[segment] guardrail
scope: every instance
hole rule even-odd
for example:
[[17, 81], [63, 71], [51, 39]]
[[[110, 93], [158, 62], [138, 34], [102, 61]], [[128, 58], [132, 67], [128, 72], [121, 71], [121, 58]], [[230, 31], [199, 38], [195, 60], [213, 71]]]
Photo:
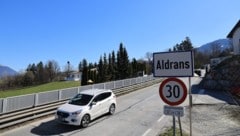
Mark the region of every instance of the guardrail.
[[66, 100], [72, 97], [78, 93], [83, 90], [95, 88], [102, 89], [116, 89], [141, 83], [152, 80], [155, 78], [152, 76], [148, 76], [146, 77], [141, 77], [128, 79], [115, 81], [103, 83], [77, 87], [51, 91], [38, 93], [34, 94], [23, 95], [19, 96], [11, 97], [0, 99], [0, 115], [3, 114], [16, 111], [25, 109], [29, 108], [33, 108], [39, 106], [55, 102]]
[[[62, 100], [60, 101], [59, 101], [48, 104], [37, 106], [33, 108], [26, 109], [14, 112], [12, 112], [8, 114], [2, 114], [0, 117], [0, 131], [5, 129], [6, 128], [20, 124], [24, 122], [39, 118], [45, 116], [49, 115], [54, 114], [58, 106], [66, 102], [68, 100]], [[134, 84], [127, 86], [113, 89], [113, 91], [116, 95], [117, 96], [137, 90], [160, 82], [163, 80], [161, 79], [157, 79], [151, 78], [151, 80], [141, 80], [145, 82], [140, 82], [136, 84]]]

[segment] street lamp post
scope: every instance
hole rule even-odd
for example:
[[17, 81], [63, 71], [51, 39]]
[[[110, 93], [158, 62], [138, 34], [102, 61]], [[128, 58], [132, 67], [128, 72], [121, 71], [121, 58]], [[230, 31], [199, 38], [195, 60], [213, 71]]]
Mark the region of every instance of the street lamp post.
[[68, 66], [67, 77], [68, 79], [70, 75], [70, 61], [67, 61]]

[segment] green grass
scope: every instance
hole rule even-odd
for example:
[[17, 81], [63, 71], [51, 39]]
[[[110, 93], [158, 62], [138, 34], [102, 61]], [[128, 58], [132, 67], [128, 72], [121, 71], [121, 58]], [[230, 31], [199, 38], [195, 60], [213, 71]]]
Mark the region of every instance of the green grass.
[[[173, 128], [170, 128], [168, 129], [164, 132], [159, 135], [160, 136], [173, 136]], [[180, 129], [177, 128], [176, 131], [176, 136], [180, 136]], [[190, 136], [184, 132], [183, 131], [183, 136]]]
[[2, 98], [14, 96], [29, 94], [37, 93], [42, 92], [48, 91], [61, 89], [75, 87], [80, 86], [80, 82], [78, 81], [62, 81], [60, 82], [53, 82], [49, 83], [36, 86], [28, 87], [21, 89], [8, 90], [4, 91], [0, 91], [0, 98]]

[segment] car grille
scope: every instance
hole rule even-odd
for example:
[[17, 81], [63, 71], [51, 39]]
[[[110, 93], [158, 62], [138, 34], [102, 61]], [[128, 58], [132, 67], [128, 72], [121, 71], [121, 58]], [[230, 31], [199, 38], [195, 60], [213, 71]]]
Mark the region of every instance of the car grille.
[[64, 112], [60, 111], [57, 111], [57, 115], [63, 118], [67, 118], [69, 115], [69, 113]]

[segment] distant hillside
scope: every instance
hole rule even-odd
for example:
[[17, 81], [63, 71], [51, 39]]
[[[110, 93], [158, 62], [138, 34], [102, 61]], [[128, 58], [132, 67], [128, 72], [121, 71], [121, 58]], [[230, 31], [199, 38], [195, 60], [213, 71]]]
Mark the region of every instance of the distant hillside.
[[221, 51], [225, 50], [229, 48], [232, 48], [232, 42], [228, 39], [218, 39], [220, 40], [216, 40], [212, 42], [205, 44], [200, 47], [197, 48], [198, 51], [203, 52], [204, 52], [212, 50], [212, 46], [216, 45], [220, 50], [221, 48]]
[[16, 71], [7, 66], [4, 66], [0, 65], [0, 78], [4, 77], [5, 76], [10, 76], [15, 75], [18, 73]]

